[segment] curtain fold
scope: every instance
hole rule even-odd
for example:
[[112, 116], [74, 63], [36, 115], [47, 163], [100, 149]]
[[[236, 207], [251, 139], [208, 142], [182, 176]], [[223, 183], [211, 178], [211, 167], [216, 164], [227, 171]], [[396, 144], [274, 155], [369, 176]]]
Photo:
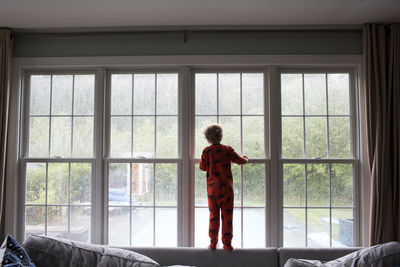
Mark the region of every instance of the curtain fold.
[[0, 240], [3, 240], [5, 236], [5, 205], [6, 201], [5, 197], [6, 169], [7, 138], [8, 126], [9, 106], [11, 75], [11, 67], [13, 44], [12, 31], [8, 29], [0, 29]]
[[370, 225], [370, 246], [390, 241], [400, 241], [400, 144], [400, 131], [399, 127], [400, 115], [400, 24], [383, 25], [379, 24], [365, 24], [363, 28], [363, 51], [365, 86], [365, 90], [362, 90], [365, 110], [368, 158], [371, 178], [371, 202]]

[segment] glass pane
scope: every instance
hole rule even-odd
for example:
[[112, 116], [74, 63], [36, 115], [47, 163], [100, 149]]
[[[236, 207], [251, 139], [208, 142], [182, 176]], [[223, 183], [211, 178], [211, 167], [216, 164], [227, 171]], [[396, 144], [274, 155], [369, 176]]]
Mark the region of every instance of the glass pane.
[[113, 157], [131, 157], [131, 153], [132, 131], [132, 117], [111, 117], [111, 135], [110, 139], [111, 155]]
[[243, 168], [244, 175], [243, 182], [243, 205], [249, 207], [253, 206], [254, 207], [260, 207], [265, 206], [265, 164], [246, 164]]
[[284, 206], [291, 207], [305, 207], [305, 164], [283, 164], [283, 188], [284, 194], [283, 196]]
[[89, 206], [72, 206], [70, 207], [71, 211], [70, 234], [70, 238], [77, 241], [86, 242], [90, 242], [91, 222], [91, 207]]
[[304, 158], [304, 143], [303, 118], [291, 117], [282, 117], [282, 158]]
[[139, 206], [144, 205], [148, 206], [149, 205], [153, 205], [154, 183], [154, 165], [145, 163], [146, 164], [131, 164], [131, 170], [132, 174], [131, 179], [132, 204], [130, 205]]
[[134, 117], [134, 121], [133, 130], [134, 130], [133, 137], [133, 157], [139, 157], [150, 158], [154, 157], [154, 145], [155, 141], [154, 134], [155, 127], [154, 123], [154, 117]]
[[350, 125], [350, 117], [329, 117], [329, 134], [330, 156], [332, 158], [349, 158], [352, 156], [351, 149]]
[[177, 247], [177, 208], [155, 208], [155, 247]]
[[242, 114], [264, 114], [264, 81], [263, 83], [264, 75], [261, 73], [242, 73]]
[[212, 115], [217, 114], [217, 74], [205, 74], [199, 73], [195, 75], [195, 88], [196, 110], [195, 114], [201, 114]]
[[353, 209], [332, 209], [332, 247], [354, 247], [354, 230]]
[[48, 191], [47, 200], [48, 204], [68, 204], [68, 200], [69, 168], [69, 163], [48, 163]]
[[265, 158], [264, 149], [264, 117], [260, 116], [250, 116], [252, 117], [243, 116], [243, 154], [251, 158], [255, 157], [256, 158]]
[[317, 157], [322, 158], [327, 158], [327, 128], [326, 117], [306, 117], [305, 120], [306, 134], [305, 132], [306, 138], [306, 158], [313, 158]]
[[71, 204], [89, 204], [90, 206], [91, 200], [91, 163], [71, 163], [71, 180], [70, 184], [71, 188], [70, 190]]
[[284, 238], [284, 247], [305, 247], [305, 209], [290, 209], [284, 208], [284, 234], [283, 232]]
[[232, 164], [231, 167], [232, 174], [233, 178], [234, 200], [234, 205], [235, 207], [239, 206], [240, 207], [242, 203], [241, 202], [241, 166], [236, 164]]
[[307, 164], [307, 202], [308, 206], [313, 206], [322, 207], [329, 206], [329, 200], [330, 196], [329, 187], [329, 164]]
[[327, 109], [326, 104], [326, 83], [325, 74], [304, 74], [304, 88], [305, 110], [305, 114], [310, 115], [322, 115], [326, 114]]
[[195, 129], [196, 129], [195, 136], [195, 158], [201, 158], [201, 154], [204, 148], [208, 146], [209, 146], [209, 144], [204, 136], [204, 131], [207, 126], [217, 123], [217, 117], [215, 116], [196, 116], [195, 121], [196, 124]]
[[282, 114], [285, 115], [303, 115], [303, 93], [302, 74], [281, 74], [281, 92]]
[[111, 115], [128, 115], [132, 114], [132, 75], [128, 74], [113, 74], [111, 77]]
[[331, 169], [332, 205], [342, 207], [353, 207], [353, 166], [350, 164], [332, 164]]
[[120, 163], [113, 163], [109, 165], [109, 194], [108, 198], [109, 202], [109, 205], [118, 205], [116, 206], [125, 205], [130, 205], [130, 195], [129, 188], [130, 180], [129, 182], [130, 170], [130, 164]]
[[207, 208], [195, 208], [195, 247], [199, 247], [206, 248], [210, 244], [210, 240], [208, 232], [209, 228], [209, 209]]
[[[241, 208], [234, 208], [233, 217], [233, 223], [232, 221], [233, 227], [233, 237], [231, 242], [233, 247], [235, 248], [239, 248], [242, 247], [242, 241], [241, 222], [242, 224], [241, 217]], [[222, 233], [222, 221], [220, 221], [220, 233]], [[222, 247], [223, 245], [221, 241], [219, 241], [219, 247]]]
[[26, 195], [25, 204], [46, 204], [46, 163], [27, 163], [26, 168]]
[[240, 74], [219, 74], [219, 114], [240, 114]]
[[233, 147], [239, 154], [240, 152], [240, 117], [238, 116], [223, 116], [219, 117], [220, 126], [222, 126], [223, 130], [223, 137], [221, 142], [228, 145]]
[[249, 248], [264, 247], [266, 246], [265, 225], [265, 208], [249, 209], [244, 208], [243, 211], [243, 247]]
[[49, 153], [49, 118], [45, 117], [30, 117], [29, 134], [29, 157], [48, 157]]
[[69, 214], [68, 216], [69, 211], [67, 206], [50, 206], [52, 207], [47, 207], [47, 236], [51, 237], [62, 238], [69, 238], [68, 229], [68, 222]]
[[156, 164], [156, 168], [155, 173], [156, 173], [155, 194], [156, 206], [177, 206], [177, 195], [178, 191], [177, 180], [177, 164]]
[[75, 75], [74, 94], [74, 115], [94, 115], [94, 97], [95, 75]]
[[32, 234], [38, 235], [42, 235], [45, 234], [45, 207], [43, 206], [26, 206], [25, 209], [25, 238]]
[[329, 114], [349, 115], [350, 113], [349, 94], [350, 96], [349, 81], [349, 74], [328, 74], [328, 90]]
[[63, 157], [71, 157], [71, 117], [51, 117], [51, 139], [50, 156]]
[[174, 73], [175, 74], [157, 74], [157, 115], [178, 115], [178, 74]]
[[67, 115], [72, 114], [72, 84], [73, 78], [72, 80], [73, 75], [53, 75], [52, 94], [52, 115]]
[[[153, 224], [154, 220], [153, 219], [153, 208], [145, 208], [131, 207], [132, 216], [131, 229], [132, 229], [131, 242], [131, 246], [153, 246], [153, 237], [154, 233], [153, 228], [154, 230]], [[172, 220], [170, 217], [168, 221]]]
[[115, 246], [130, 246], [130, 207], [108, 207], [108, 245]]
[[150, 115], [155, 113], [155, 74], [134, 74], [134, 113], [136, 115]]
[[156, 148], [157, 158], [176, 158], [178, 155], [178, 117], [157, 117], [157, 133]]
[[30, 81], [30, 115], [48, 115], [50, 112], [50, 99], [51, 75], [32, 75]]
[[208, 205], [207, 192], [207, 184], [206, 172], [201, 171], [199, 167], [199, 163], [194, 165], [195, 169], [195, 206], [206, 206]]
[[307, 229], [308, 233], [307, 237], [308, 243], [308, 247], [330, 247], [330, 222], [329, 209], [307, 209]]
[[94, 133], [93, 128], [93, 117], [74, 117], [73, 122], [73, 157], [93, 157], [93, 137]]

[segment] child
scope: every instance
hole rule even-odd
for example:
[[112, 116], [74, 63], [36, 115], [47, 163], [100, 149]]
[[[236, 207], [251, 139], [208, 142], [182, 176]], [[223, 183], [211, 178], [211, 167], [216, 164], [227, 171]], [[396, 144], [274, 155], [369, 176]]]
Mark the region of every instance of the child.
[[223, 135], [222, 132], [222, 128], [218, 125], [209, 125], [204, 131], [205, 138], [211, 145], [205, 148], [202, 153], [200, 165], [200, 169], [207, 172], [207, 185], [208, 203], [210, 212], [209, 227], [209, 234], [211, 241], [208, 249], [215, 250], [218, 242], [219, 221], [220, 211], [221, 209], [222, 229], [222, 235], [223, 249], [230, 251], [234, 249], [231, 245], [232, 233], [233, 201], [234, 201], [233, 180], [231, 169], [231, 162], [239, 164], [244, 164], [248, 162], [248, 158], [245, 156], [240, 156], [234, 151], [232, 147], [220, 144]]

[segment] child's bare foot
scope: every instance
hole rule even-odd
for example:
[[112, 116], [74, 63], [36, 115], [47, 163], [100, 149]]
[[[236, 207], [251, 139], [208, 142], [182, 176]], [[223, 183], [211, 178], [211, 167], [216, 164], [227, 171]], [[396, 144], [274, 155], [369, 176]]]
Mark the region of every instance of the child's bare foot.
[[233, 249], [233, 247], [229, 244], [227, 245], [223, 245], [224, 250], [228, 251], [232, 251]]

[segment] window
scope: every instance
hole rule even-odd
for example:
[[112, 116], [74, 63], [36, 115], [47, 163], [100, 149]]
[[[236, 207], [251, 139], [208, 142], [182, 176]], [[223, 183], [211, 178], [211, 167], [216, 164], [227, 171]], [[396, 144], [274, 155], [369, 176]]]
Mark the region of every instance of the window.
[[112, 67], [57, 69], [26, 69], [23, 73], [23, 97], [20, 139], [21, 150], [18, 154], [21, 191], [18, 214], [22, 219], [18, 229], [22, 239], [31, 233], [120, 246], [155, 246], [169, 247], [184, 246], [205, 247], [209, 244], [208, 229], [208, 209], [205, 173], [199, 170], [201, 151], [208, 145], [203, 136], [203, 130], [208, 124], [219, 123], [225, 132], [221, 143], [233, 146], [236, 152], [249, 157], [249, 163], [241, 166], [233, 164], [234, 194], [233, 247], [240, 248], [275, 246], [340, 247], [360, 245], [359, 235], [360, 227], [358, 167], [359, 163], [358, 150], [356, 77], [352, 69], [342, 68], [331, 69], [313, 68], [285, 69], [274, 66], [258, 67], [247, 65], [228, 67], [172, 66], [123, 68]]

